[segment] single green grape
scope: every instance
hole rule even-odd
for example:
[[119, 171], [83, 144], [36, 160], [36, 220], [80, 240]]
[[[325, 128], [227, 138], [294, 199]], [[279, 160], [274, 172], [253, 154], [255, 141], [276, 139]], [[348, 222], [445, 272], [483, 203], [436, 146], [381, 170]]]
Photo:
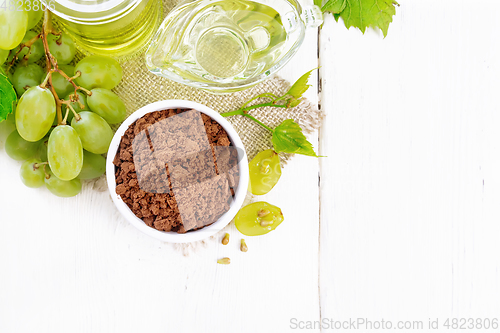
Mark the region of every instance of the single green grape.
[[266, 202], [261, 201], [250, 204], [240, 209], [235, 218], [235, 224], [238, 230], [243, 234], [249, 236], [257, 236], [266, 234], [273, 230], [283, 222], [284, 218], [280, 208], [277, 207]]
[[40, 165], [41, 161], [35, 157], [24, 162], [21, 167], [20, 171], [20, 175], [21, 179], [25, 186], [32, 188], [38, 188], [44, 185], [45, 174], [44, 170], [43, 165]]
[[53, 194], [60, 197], [71, 197], [75, 196], [81, 192], [82, 186], [80, 179], [76, 178], [69, 181], [62, 180], [58, 178], [54, 174], [51, 170], [48, 171], [49, 178], [45, 177], [44, 180], [46, 186], [49, 191]]
[[44, 78], [45, 72], [39, 65], [35, 64], [30, 64], [26, 66], [20, 65], [15, 69], [12, 79], [12, 82], [17, 93], [20, 98], [29, 88], [40, 85]]
[[37, 152], [41, 142], [30, 142], [23, 139], [15, 129], [8, 137], [5, 144], [5, 148], [6, 152], [11, 158], [15, 160], [24, 161], [35, 156]]
[[81, 171], [83, 163], [83, 150], [82, 143], [78, 134], [70, 125], [60, 125], [53, 130], [49, 138], [47, 155], [49, 164], [52, 171], [59, 179], [68, 181], [76, 178]]
[[38, 23], [42, 17], [43, 15], [42, 6], [40, 1], [38, 0], [24, 0], [24, 10], [27, 12], [28, 16], [28, 24], [27, 28], [28, 30], [34, 28]]
[[54, 97], [48, 89], [35, 86], [26, 91], [19, 100], [16, 110], [16, 127], [19, 133], [25, 140], [33, 142], [41, 139], [48, 133], [51, 128], [56, 111], [56, 105]]
[[[73, 92], [74, 94], [74, 88], [72, 84], [58, 72], [54, 72], [52, 75], [52, 85], [56, 92], [59, 97], [67, 96]], [[59, 65], [59, 69], [63, 71], [64, 73], [70, 77], [72, 77], [74, 72], [74, 66], [68, 65]]]
[[119, 63], [115, 60], [111, 58], [102, 56], [91, 56], [85, 58], [78, 63], [75, 68], [75, 74], [79, 71], [82, 75], [75, 80], [77, 84], [87, 89], [99, 88], [112, 89], [118, 85], [122, 77], [122, 70]]
[[95, 154], [103, 154], [107, 152], [113, 136], [113, 131], [105, 120], [95, 113], [88, 111], [83, 111], [79, 113], [81, 119], [77, 121], [75, 117], [70, 124], [76, 131], [80, 137], [84, 149]]
[[250, 190], [253, 195], [263, 195], [269, 192], [278, 182], [281, 176], [281, 168], [279, 155], [271, 149], [260, 152], [256, 155], [249, 164], [250, 178]]
[[20, 44], [23, 38], [27, 31], [28, 19], [28, 14], [24, 11], [10, 10], [7, 8], [2, 8], [0, 11], [0, 49], [7, 50], [11, 50]]
[[[60, 36], [56, 36], [50, 33], [47, 38], [48, 44], [49, 49], [51, 53], [57, 60], [58, 64], [69, 64], [73, 59], [76, 53], [76, 48], [74, 42], [69, 35], [62, 32]], [[73, 73], [67, 73], [70, 77], [74, 75]]]
[[0, 49], [0, 65], [4, 64], [5, 60], [7, 59], [9, 55], [9, 51], [7, 50]]
[[96, 88], [91, 90], [92, 95], [87, 97], [87, 102], [90, 110], [96, 113], [106, 120], [110, 124], [114, 124], [122, 122], [127, 117], [125, 105], [121, 99], [115, 94], [111, 91], [107, 89], [101, 88]]
[[[27, 57], [27, 62], [31, 64], [41, 59], [44, 54], [43, 40], [39, 39], [32, 44], [31, 48], [23, 47], [21, 51], [17, 55], [17, 59], [21, 60], [25, 57]], [[31, 30], [27, 32], [22, 41], [23, 44], [26, 43], [39, 34]], [[10, 53], [8, 60], [11, 61], [16, 54], [20, 49], [20, 45]]]
[[78, 178], [82, 180], [98, 178], [104, 174], [106, 170], [106, 159], [102, 155], [94, 154], [85, 150], [83, 151], [84, 157], [83, 162], [83, 166]]
[[[71, 105], [76, 112], [78, 113], [85, 110], [90, 110], [90, 109], [87, 103], [87, 99], [86, 94], [83, 93], [79, 91], [77, 93], [79, 100], [79, 102], [71, 102]], [[64, 100], [71, 101], [75, 100], [75, 96], [74, 92], [64, 97]], [[71, 124], [72, 119], [74, 118], [74, 114], [70, 111], [67, 118], [67, 124]], [[66, 113], [67, 108], [66, 104], [62, 106], [63, 118]], [[57, 123], [57, 116], [54, 121], [54, 125], [58, 124]], [[82, 108], [80, 107], [80, 103], [85, 107]]]

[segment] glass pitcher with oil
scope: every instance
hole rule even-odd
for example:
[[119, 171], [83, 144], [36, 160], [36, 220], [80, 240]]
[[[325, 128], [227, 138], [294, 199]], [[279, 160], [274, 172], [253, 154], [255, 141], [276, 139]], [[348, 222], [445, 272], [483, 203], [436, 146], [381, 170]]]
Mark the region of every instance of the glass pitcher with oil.
[[149, 71], [172, 80], [191, 86], [204, 89], [216, 93], [224, 93], [242, 90], [259, 83], [278, 70], [296, 53], [304, 38], [306, 26], [318, 27], [322, 22], [322, 14], [318, 6], [312, 6], [302, 9], [299, 3], [294, 0], [198, 0], [185, 2], [173, 9], [165, 19], [146, 53], [146, 63]]
[[76, 40], [78, 46], [92, 53], [121, 58], [127, 58], [145, 49], [157, 30], [162, 18], [162, 0], [41, 0], [59, 19], [58, 21], [62, 28]]

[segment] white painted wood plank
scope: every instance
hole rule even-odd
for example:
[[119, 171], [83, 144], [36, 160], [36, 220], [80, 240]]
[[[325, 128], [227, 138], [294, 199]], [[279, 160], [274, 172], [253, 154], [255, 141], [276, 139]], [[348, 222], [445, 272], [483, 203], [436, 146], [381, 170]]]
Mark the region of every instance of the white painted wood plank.
[[[60, 199], [53, 196], [45, 189], [33, 190], [24, 187], [18, 177], [19, 163], [9, 159], [4, 150], [4, 140], [0, 140], [0, 255], [0, 332], [90, 332], [94, 333], [125, 332], [287, 332], [291, 317], [307, 316], [313, 320], [319, 319], [318, 270], [319, 195], [318, 182], [319, 163], [315, 158], [297, 157], [288, 164], [279, 183], [273, 191], [263, 199], [281, 207], [287, 220], [276, 231], [263, 237], [247, 238], [249, 253], [239, 252], [240, 235], [233, 226], [229, 227], [231, 243], [223, 247], [218, 239], [211, 240], [186, 256], [177, 248], [142, 235], [119, 216], [108, 195], [88, 189], [76, 198]], [[311, 30], [298, 56], [279, 74], [292, 81], [317, 65], [317, 32]], [[307, 93], [307, 98], [317, 103], [317, 77], [313, 77], [313, 86]], [[216, 265], [216, 259], [230, 256], [233, 262], [228, 266]], [[317, 143], [317, 134], [310, 140]]]
[[428, 318], [464, 317], [498, 318], [500, 314], [499, 260], [500, 214], [500, 103], [498, 98], [500, 69], [500, 48], [495, 21], [500, 5], [497, 1], [477, 1], [481, 14], [471, 12], [468, 1], [403, 1], [386, 39], [371, 31], [365, 35], [328, 19], [321, 34], [320, 42], [322, 107], [328, 114], [320, 133], [321, 154], [329, 157], [320, 160], [321, 178], [320, 281], [322, 318], [342, 320], [361, 318], [373, 320], [423, 320], [427, 326]]

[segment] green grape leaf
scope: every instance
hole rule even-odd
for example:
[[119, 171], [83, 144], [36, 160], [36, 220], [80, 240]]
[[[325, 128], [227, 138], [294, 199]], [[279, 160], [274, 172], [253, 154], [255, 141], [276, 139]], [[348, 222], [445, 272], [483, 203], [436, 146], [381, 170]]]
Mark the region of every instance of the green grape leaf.
[[318, 157], [314, 151], [312, 144], [308, 141], [304, 135], [300, 126], [291, 119], [288, 119], [274, 129], [272, 140], [273, 145], [276, 152], [292, 153], [305, 155], [309, 156]]
[[323, 12], [327, 11], [335, 14], [340, 13], [346, 8], [348, 0], [328, 0], [321, 8]]
[[12, 84], [9, 80], [4, 74], [0, 74], [0, 123], [8, 118], [6, 117], [14, 111], [13, 106], [17, 99], [17, 96]]
[[342, 17], [345, 25], [347, 28], [354, 27], [359, 28], [364, 33], [367, 27], [380, 28], [385, 38], [387, 35], [389, 26], [392, 21], [392, 17], [396, 14], [395, 6], [400, 6], [395, 0], [345, 0], [345, 7], [341, 11], [337, 11], [342, 7], [338, 4], [343, 0], [329, 0], [322, 8], [323, 11], [328, 11], [333, 13], [336, 20], [340, 17]]
[[297, 106], [301, 103], [303, 99], [302, 98], [300, 99], [291, 99], [288, 104], [287, 106], [288, 108], [292, 108]]
[[315, 69], [313, 69], [301, 76], [293, 85], [285, 95], [294, 97], [294, 99], [300, 99], [302, 96], [308, 89], [308, 88], [312, 86], [308, 84], [308, 81], [311, 74]]

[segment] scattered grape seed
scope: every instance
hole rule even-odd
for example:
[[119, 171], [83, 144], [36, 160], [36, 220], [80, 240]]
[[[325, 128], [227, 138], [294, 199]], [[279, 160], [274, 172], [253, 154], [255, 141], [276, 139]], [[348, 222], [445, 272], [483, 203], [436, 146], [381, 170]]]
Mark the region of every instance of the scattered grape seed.
[[248, 247], [244, 239], [241, 239], [241, 244], [240, 249], [242, 252], [246, 252], [248, 251]]
[[263, 209], [259, 211], [258, 214], [259, 217], [263, 217], [268, 215], [269, 213], [270, 215], [270, 211], [266, 209]]
[[260, 226], [265, 227], [267, 227], [271, 222], [269, 221], [263, 220], [260, 222]]
[[224, 258], [217, 260], [217, 263], [220, 264], [226, 265], [230, 264], [230, 258], [224, 257], [226, 258]]
[[[242, 208], [235, 217], [235, 226], [241, 233], [247, 236], [257, 236], [266, 234], [277, 228], [284, 220], [284, 218], [280, 208], [262, 201], [250, 204]], [[260, 214], [265, 216], [260, 217], [258, 212], [262, 212]]]
[[230, 237], [229, 233], [226, 233], [223, 239], [222, 238], [222, 243], [223, 245], [227, 245], [229, 242], [229, 237]]

